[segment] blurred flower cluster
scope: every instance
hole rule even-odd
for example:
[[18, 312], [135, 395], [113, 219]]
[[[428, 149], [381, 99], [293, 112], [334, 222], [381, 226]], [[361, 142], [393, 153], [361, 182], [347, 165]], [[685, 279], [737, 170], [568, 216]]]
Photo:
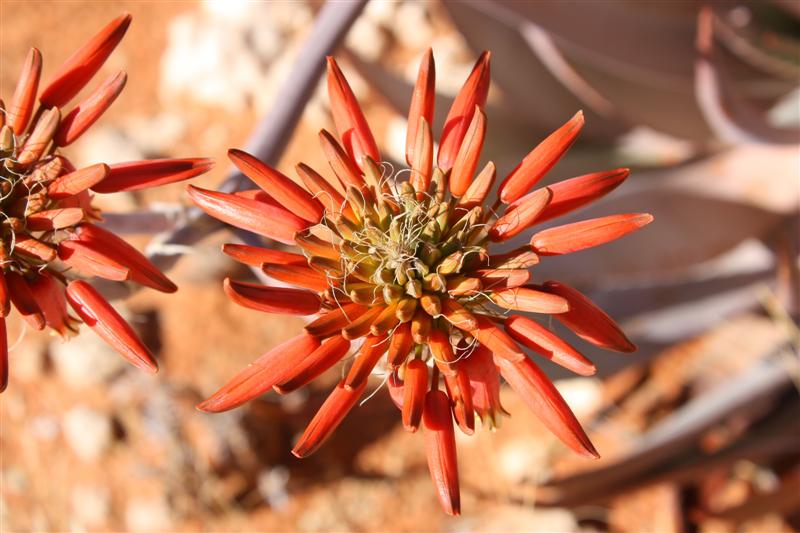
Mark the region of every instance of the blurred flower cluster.
[[[158, 370], [156, 360], [129, 325], [95, 289], [80, 277], [96, 277], [117, 281], [131, 281], [164, 292], [174, 292], [178, 288], [143, 255], [119, 237], [97, 225], [103, 214], [92, 205], [92, 191], [101, 194], [137, 190], [188, 179], [207, 171], [213, 165], [209, 159], [185, 159], [138, 161], [107, 166], [104, 162], [77, 170], [61, 151], [85, 133], [113, 102], [125, 86], [126, 74], [122, 71], [112, 74], [67, 113], [60, 111], [88, 84], [123, 37], [131, 21], [131, 15], [122, 15], [111, 22], [66, 60], [39, 95], [38, 91], [42, 65], [41, 53], [33, 47], [28, 54], [15, 91], [7, 106], [0, 101], [0, 204], [3, 218], [0, 234], [0, 390], [5, 389], [8, 381], [8, 351], [5, 321], [11, 306], [37, 331], [49, 327], [63, 337], [76, 333], [78, 324], [85, 323], [131, 363], [150, 372]], [[78, 318], [69, 314], [68, 303]]]

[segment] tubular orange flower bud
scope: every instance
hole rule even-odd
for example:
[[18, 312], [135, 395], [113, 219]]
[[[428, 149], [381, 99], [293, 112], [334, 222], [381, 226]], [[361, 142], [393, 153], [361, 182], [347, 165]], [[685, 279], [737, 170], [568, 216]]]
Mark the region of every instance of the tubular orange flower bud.
[[158, 371], [158, 365], [150, 352], [144, 345], [130, 326], [98, 292], [86, 282], [81, 280], [76, 280], [69, 283], [66, 292], [67, 301], [83, 322], [91, 328], [107, 343], [125, 358], [130, 363], [152, 374]]
[[345, 388], [343, 379], [333, 391], [320, 408], [291, 452], [298, 458], [306, 457], [316, 451], [334, 431], [359, 399], [363, 393], [366, 380], [360, 389], [353, 390]]
[[425, 118], [421, 118], [417, 130], [417, 134], [413, 151], [413, 159], [411, 163], [411, 175], [409, 181], [417, 192], [419, 197], [427, 192], [431, 182], [433, 162], [433, 142], [431, 128], [429, 124]]
[[413, 162], [417, 156], [416, 149], [420, 129], [424, 121], [428, 126], [433, 123], [435, 99], [435, 65], [432, 51], [430, 47], [424, 56], [420, 65], [409, 109], [406, 142], [406, 160], [409, 166], [413, 166]]
[[190, 179], [206, 172], [214, 166], [213, 160], [206, 158], [185, 158], [183, 159], [160, 159], [119, 163], [110, 166], [108, 175], [90, 188], [96, 193], [107, 193], [127, 191], [133, 191], [184, 181]]
[[117, 261], [112, 259], [92, 246], [84, 242], [76, 240], [68, 240], [60, 243], [58, 249], [58, 256], [61, 261], [85, 276], [94, 276], [115, 281], [125, 281], [131, 279], [131, 273], [130, 269], [122, 265]]
[[476, 317], [453, 299], [447, 298], [442, 301], [442, 313], [449, 323], [462, 330], [467, 331], [472, 331], [478, 327], [478, 322]]
[[52, 108], [43, 112], [23, 146], [22, 149], [16, 159], [16, 165], [23, 167], [27, 167], [40, 159], [58, 129], [60, 118], [60, 112], [58, 108]]
[[466, 371], [472, 391], [472, 400], [474, 409], [483, 423], [490, 428], [497, 427], [499, 423], [499, 414], [509, 415], [502, 406], [500, 400], [500, 389], [499, 372], [494, 363], [491, 352], [482, 345], [477, 345], [471, 354], [461, 360], [460, 364]]
[[309, 193], [278, 171], [273, 169], [245, 151], [232, 149], [228, 151], [228, 156], [235, 166], [273, 198], [287, 209], [309, 222], [316, 223], [322, 219], [323, 209], [320, 203], [313, 198]]
[[425, 403], [426, 390], [428, 385], [428, 367], [421, 359], [412, 359], [406, 366], [404, 378], [402, 413], [402, 419], [404, 427], [407, 431], [416, 432], [420, 424]]
[[383, 354], [387, 351], [386, 335], [369, 335], [366, 338], [352, 366], [345, 379], [344, 384], [345, 388], [349, 390], [356, 390], [365, 386], [370, 374]]
[[384, 311], [385, 307], [380, 306], [369, 309], [359, 316], [351, 321], [349, 324], [342, 328], [342, 334], [346, 339], [353, 340], [369, 335], [371, 326], [377, 317]]
[[304, 232], [296, 235], [295, 239], [296, 243], [303, 251], [312, 256], [339, 261], [340, 257], [340, 253], [331, 243], [320, 238], [308, 232]]
[[625, 335], [617, 324], [610, 317], [583, 294], [563, 283], [548, 280], [543, 286], [543, 290], [562, 297], [569, 302], [570, 310], [566, 313], [555, 315], [557, 319], [583, 339], [598, 346], [615, 351], [630, 352], [637, 350], [635, 346]]
[[78, 93], [89, 82], [124, 36], [131, 21], [131, 14], [125, 14], [110, 22], [82, 47], [70, 56], [61, 66], [53, 77], [53, 81], [44, 89], [40, 97], [41, 103], [48, 107], [62, 107]]
[[619, 168], [612, 170], [592, 173], [555, 183], [549, 186], [553, 195], [551, 200], [538, 217], [538, 222], [543, 222], [561, 216], [602, 197], [612, 191], [624, 181], [629, 176], [629, 168]]
[[392, 334], [389, 345], [387, 359], [389, 364], [392, 368], [396, 368], [403, 364], [411, 350], [414, 341], [411, 332], [411, 322], [406, 322], [399, 325]]
[[43, 211], [29, 215], [26, 220], [26, 228], [30, 231], [46, 231], [74, 226], [84, 218], [83, 210], [79, 208], [62, 208]]
[[340, 335], [336, 335], [323, 342], [321, 346], [304, 359], [293, 369], [291, 377], [274, 386], [277, 393], [284, 394], [293, 391], [309, 383], [341, 360], [347, 353], [351, 345], [350, 341]]
[[294, 244], [294, 234], [307, 228], [308, 223], [295, 215], [283, 209], [255, 200], [247, 199], [231, 194], [216, 192], [189, 185], [187, 190], [194, 203], [208, 214], [231, 225], [265, 236], [286, 244]]
[[17, 84], [13, 97], [7, 110], [7, 115], [5, 119], [16, 135], [20, 136], [24, 133], [32, 114], [40, 78], [42, 61], [41, 54], [36, 48], [31, 48], [23, 65], [23, 69]]
[[224, 244], [222, 250], [225, 254], [237, 261], [246, 265], [253, 266], [260, 266], [265, 263], [276, 264], [293, 264], [302, 265], [306, 264], [306, 259], [303, 255], [284, 251], [268, 249], [254, 246], [238, 244]]
[[504, 241], [513, 237], [533, 225], [552, 199], [553, 194], [550, 188], [543, 188], [526, 195], [510, 205], [503, 216], [499, 218], [491, 229], [489, 234], [493, 241]]
[[430, 334], [432, 325], [431, 322], [431, 318], [420, 306], [415, 313], [411, 321], [411, 332], [413, 340], [418, 344], [423, 344], [427, 342]]
[[513, 339], [534, 351], [538, 354], [580, 375], [589, 376], [596, 373], [596, 366], [567, 343], [546, 328], [525, 316], [511, 316], [504, 324], [505, 330]]
[[653, 218], [651, 214], [621, 214], [582, 221], [546, 229], [533, 235], [530, 242], [533, 250], [541, 255], [555, 255], [571, 253], [606, 243], [624, 236], [643, 227], [652, 222]]
[[526, 358], [525, 354], [511, 338], [488, 318], [480, 317], [478, 320], [478, 327], [470, 332], [477, 340], [496, 356], [509, 361], [518, 361]]
[[387, 382], [387, 388], [390, 398], [397, 408], [402, 412], [404, 395], [404, 385], [398, 375], [398, 371], [394, 370], [389, 375]]
[[489, 51], [484, 51], [477, 61], [469, 77], [454, 101], [448, 113], [441, 136], [437, 162], [439, 167], [444, 171], [449, 171], [452, 167], [472, 119], [477, 105], [483, 107], [487, 99], [490, 80], [489, 76], [490, 72], [489, 63], [490, 55]]
[[371, 335], [386, 335], [391, 330], [399, 324], [399, 320], [396, 315], [397, 303], [394, 303], [389, 305], [383, 310], [381, 314], [376, 317], [370, 328]]
[[325, 208], [328, 214], [335, 214], [342, 213], [349, 221], [355, 221], [355, 218], [349, 206], [345, 204], [344, 197], [334, 184], [329, 181], [313, 169], [307, 165], [301, 163], [295, 166], [296, 172], [312, 196], [318, 200]]
[[482, 269], [475, 272], [482, 287], [488, 290], [497, 291], [518, 287], [530, 281], [531, 275], [529, 271], [520, 269]]
[[42, 312], [47, 326], [59, 333], [62, 338], [66, 338], [68, 332], [77, 332], [77, 321], [68, 315], [66, 298], [64, 293], [63, 286], [45, 271], [28, 283], [30, 289], [36, 303]]
[[531, 189], [561, 158], [575, 141], [584, 124], [584, 118], [581, 110], [565, 124], [549, 136], [532, 150], [508, 176], [502, 182], [499, 189], [499, 196], [503, 203], [509, 204], [519, 199]]
[[476, 106], [472, 118], [454, 162], [449, 182], [450, 192], [454, 197], [459, 198], [465, 194], [470, 186], [478, 164], [486, 132], [486, 117], [480, 107]]
[[455, 358], [454, 352], [447, 335], [444, 331], [437, 329], [433, 329], [428, 338], [428, 345], [436, 365], [444, 375], [451, 376], [455, 376], [455, 369], [453, 365]]
[[274, 386], [287, 378], [302, 360], [319, 348], [320, 342], [317, 338], [306, 333], [303, 333], [284, 342], [262, 355], [241, 372], [235, 376], [209, 398], [196, 406], [199, 410], [207, 412], [220, 412], [232, 409], [268, 391]]
[[241, 306], [269, 313], [279, 313], [299, 315], [309, 315], [317, 313], [320, 308], [320, 298], [311, 291], [288, 288], [274, 287], [268, 287], [256, 284], [233, 281], [229, 278], [225, 278], [223, 285], [226, 293], [230, 299]]
[[539, 258], [537, 254], [527, 249], [521, 251], [518, 249], [511, 252], [503, 254], [493, 255], [489, 257], [489, 266], [494, 269], [526, 269], [539, 263]]
[[519, 287], [510, 289], [494, 292], [491, 299], [498, 305], [506, 309], [519, 310], [527, 312], [551, 314], [566, 313], [569, 309], [569, 305], [566, 299], [550, 293], [544, 292], [528, 287]]
[[367, 307], [357, 304], [352, 303], [345, 304], [340, 307], [327, 312], [312, 322], [305, 326], [307, 332], [320, 338], [324, 338], [339, 332], [352, 323], [367, 311]]
[[469, 435], [474, 434], [475, 424], [473, 397], [473, 393], [468, 375], [462, 365], [463, 361], [458, 361], [453, 364], [455, 371], [453, 376], [444, 375], [447, 394], [451, 400], [453, 414], [457, 424], [464, 434]]
[[268, 276], [283, 282], [300, 287], [319, 292], [326, 290], [330, 286], [326, 276], [312, 269], [307, 266], [295, 264], [272, 264], [264, 263], [261, 268], [263, 273]]
[[72, 143], [80, 137], [110, 106], [122, 91], [127, 81], [127, 76], [124, 71], [120, 71], [106, 79], [105, 82], [68, 114], [63, 119], [54, 140], [58, 146], [63, 147]]
[[54, 260], [57, 255], [55, 249], [43, 242], [26, 234], [18, 234], [15, 239], [13, 251], [14, 255], [23, 257], [28, 260], [35, 262], [48, 263]]
[[549, 430], [563, 442], [577, 453], [590, 458], [599, 458], [599, 455], [572, 412], [555, 387], [533, 361], [527, 358], [512, 363], [502, 358], [495, 357], [495, 361], [498, 365], [502, 376]]
[[8, 288], [6, 281], [6, 277], [3, 271], [0, 269], [0, 317], [4, 318], [9, 315], [10, 309], [10, 304]]
[[48, 187], [47, 192], [48, 196], [52, 199], [65, 199], [80, 193], [88, 189], [101, 182], [108, 175], [110, 170], [108, 166], [102, 163], [99, 163], [58, 177], [52, 181]]
[[9, 270], [6, 274], [6, 281], [10, 299], [14, 307], [26, 321], [36, 330], [41, 330], [45, 327], [46, 323], [44, 315], [24, 277], [17, 273]]
[[458, 201], [458, 206], [468, 210], [483, 204], [489, 193], [493, 185], [496, 178], [496, 169], [494, 163], [490, 161], [470, 184], [463, 196]]
[[375, 161], [381, 161], [380, 154], [371, 131], [360, 107], [349, 85], [334, 59], [328, 55], [327, 62], [327, 80], [331, 109], [338, 134], [350, 157], [356, 164], [360, 165], [363, 156], [369, 156]]
[[323, 129], [319, 132], [320, 142], [325, 156], [332, 170], [339, 180], [345, 190], [350, 186], [352, 186], [360, 189], [365, 185], [360, 171], [357, 166], [335, 139], [330, 133]]
[[8, 344], [7, 337], [6, 322], [4, 317], [0, 317], [0, 393], [2, 392], [7, 388], [9, 376], [8, 353]]
[[440, 502], [445, 512], [450, 515], [460, 515], [460, 496], [455, 438], [448, 397], [445, 393], [439, 390], [431, 390], [426, 395], [423, 416], [427, 460], [432, 479], [437, 491]]
[[177, 286], [171, 281], [145, 256], [129, 244], [112, 233], [93, 224], [86, 223], [77, 227], [77, 239], [106, 257], [127, 268], [130, 272], [130, 279], [135, 282], [162, 292], [171, 293], [177, 291]]
[[481, 280], [477, 278], [459, 277], [448, 279], [446, 287], [448, 293], [452, 296], [470, 296], [478, 293], [483, 287]]

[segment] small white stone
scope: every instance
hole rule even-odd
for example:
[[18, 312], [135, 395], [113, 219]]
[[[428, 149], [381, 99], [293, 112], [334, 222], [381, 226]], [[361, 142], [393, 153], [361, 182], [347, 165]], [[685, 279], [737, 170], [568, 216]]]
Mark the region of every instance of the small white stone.
[[81, 388], [103, 383], [107, 381], [124, 368], [125, 362], [114, 350], [87, 328], [82, 327], [82, 333], [67, 341], [56, 339], [51, 342], [50, 353], [58, 376], [69, 386], [73, 388]]
[[29, 483], [28, 476], [22, 468], [11, 466], [3, 469], [0, 474], [4, 482], [4, 492], [9, 491], [10, 493], [19, 494], [25, 493], [29, 488]]
[[112, 439], [112, 426], [110, 418], [105, 414], [85, 406], [75, 406], [66, 413], [63, 425], [64, 433], [67, 443], [76, 455], [83, 460], [90, 461], [97, 459], [109, 449]]
[[145, 155], [136, 142], [127, 135], [125, 131], [117, 127], [99, 125], [95, 125], [77, 140], [70, 154], [70, 158], [77, 168], [81, 168], [101, 162], [108, 164], [145, 159]]
[[398, 7], [395, 16], [395, 22], [389, 26], [394, 32], [395, 36], [400, 43], [411, 48], [421, 48], [427, 46], [435, 36], [431, 25], [428, 11], [426, 6], [421, 2], [416, 1], [414, 2], [405, 2]]
[[289, 495], [286, 488], [290, 475], [289, 470], [284, 466], [277, 466], [277, 467], [263, 471], [259, 474], [257, 483], [259, 492], [272, 509], [281, 509], [286, 507], [289, 502]]
[[246, 24], [248, 17], [252, 12], [249, 0], [204, 0], [202, 3], [203, 10], [213, 17], [217, 18], [221, 22], [242, 24]]
[[389, 27], [395, 20], [396, 9], [398, 4], [396, 0], [371, 0], [367, 5], [364, 11], [364, 15], [375, 22]]
[[127, 135], [143, 152], [157, 154], [161, 153], [168, 147], [175, 145], [185, 137], [187, 128], [187, 121], [183, 115], [176, 113], [163, 113], [151, 116], [138, 116], [130, 118], [125, 125], [125, 131]]
[[107, 488], [100, 486], [77, 486], [72, 493], [72, 510], [74, 517], [80, 526], [94, 528], [98, 528], [106, 524], [111, 511], [111, 497]]
[[[385, 140], [385, 144], [387, 155], [392, 159], [396, 161], [405, 162], [405, 151], [407, 131], [407, 122], [405, 118], [395, 115], [390, 121], [386, 129]], [[401, 169], [394, 169], [396, 171]]]
[[533, 441], [524, 439], [517, 439], [506, 443], [498, 449], [496, 464], [499, 472], [505, 479], [514, 484], [536, 479], [543, 474], [547, 464], [546, 447]]
[[57, 437], [60, 431], [60, 426], [58, 421], [55, 417], [49, 416], [37, 416], [30, 420], [30, 429], [32, 434], [37, 438], [44, 441], [51, 441]]
[[269, 2], [263, 9], [263, 17], [254, 20], [255, 28], [259, 27], [259, 21], [263, 26], [266, 21], [271, 22], [272, 27], [284, 29], [284, 31], [290, 31], [294, 32], [307, 30], [309, 26], [313, 21], [313, 14], [308, 4], [305, 0], [285, 0]]
[[365, 18], [358, 18], [347, 34], [346, 43], [347, 47], [354, 51], [359, 57], [366, 61], [373, 62], [378, 60], [382, 55], [386, 46], [386, 37], [383, 31], [374, 23], [370, 20]]
[[150, 499], [138, 499], [130, 501], [127, 505], [125, 511], [125, 522], [128, 530], [142, 532], [160, 532], [169, 530], [172, 525], [172, 517], [168, 503], [164, 497]]
[[[183, 103], [189, 101], [222, 108], [234, 113], [248, 110], [252, 104], [259, 114], [267, 108], [263, 103], [285, 80], [285, 73], [276, 76], [274, 71], [285, 60], [290, 60], [286, 66], [291, 68], [295, 56], [293, 49], [294, 35], [306, 29], [313, 16], [307, 3], [298, 1], [261, 3], [240, 1], [233, 2], [209, 1], [203, 3], [204, 11], [187, 13], [173, 19], [168, 28], [167, 46], [161, 61], [160, 96], [164, 101]], [[274, 105], [274, 97], [267, 102]]]
[[575, 414], [579, 418], [589, 417], [603, 406], [603, 396], [602, 385], [599, 379], [582, 377], [576, 378], [559, 380], [554, 383], [556, 387]]

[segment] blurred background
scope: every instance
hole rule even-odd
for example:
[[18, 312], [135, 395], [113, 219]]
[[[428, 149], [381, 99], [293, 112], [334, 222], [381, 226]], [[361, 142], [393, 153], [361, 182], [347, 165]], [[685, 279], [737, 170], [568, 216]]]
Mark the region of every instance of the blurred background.
[[259, 314], [228, 303], [220, 287], [224, 276], [253, 276], [220, 254], [219, 245], [240, 238], [191, 211], [181, 186], [99, 198], [111, 224], [165, 266], [181, 291], [169, 296], [149, 291], [118, 293], [117, 303], [157, 355], [163, 371], [155, 378], [134, 371], [90, 332], [67, 343], [10, 322], [12, 383], [0, 399], [0, 530], [5, 531], [703, 531], [783, 532], [800, 530], [800, 335], [797, 325], [800, 180], [800, 4], [791, 0], [710, 3], [607, 0], [590, 2], [494, 1], [249, 2], [214, 0], [199, 2], [45, 2], [1, 0], [0, 5], [0, 95], [10, 96], [29, 46], [42, 50], [44, 81], [85, 40], [123, 10], [133, 13], [133, 24], [103, 72], [126, 68], [129, 84], [109, 112], [67, 152], [77, 165], [160, 157], [215, 156], [218, 167], [195, 182], [204, 187], [237, 187], [225, 154], [229, 147], [249, 148], [289, 175], [297, 161], [324, 168], [316, 132], [333, 128], [321, 74], [324, 54], [335, 52], [368, 118], [382, 151], [390, 161], [402, 161], [407, 107], [420, 56], [432, 46], [437, 68], [437, 126], [482, 49], [492, 50], [492, 88], [487, 108], [489, 133], [483, 153], [503, 176], [544, 136], [583, 108], [587, 125], [578, 143], [545, 179], [545, 183], [599, 170], [629, 165], [633, 174], [613, 195], [576, 215], [581, 218], [628, 211], [651, 211], [657, 220], [645, 230], [600, 248], [542, 262], [533, 272], [536, 279], [556, 278], [585, 290], [621, 324], [641, 349], [632, 355], [601, 353], [574, 341], [601, 369], [595, 378], [576, 378], [546, 367], [603, 456], [600, 461], [581, 460], [556, 441], [510, 391], [503, 390], [503, 404], [511, 414], [496, 433], [457, 434], [464, 515], [453, 519], [441, 513], [427, 470], [421, 437], [404, 433], [395, 408], [383, 390], [353, 412], [319, 453], [302, 462], [289, 454], [293, 443], [337, 379], [339, 370], [286, 397], [269, 395], [222, 416], [198, 413], [193, 406], [246, 364], [302, 327], [301, 319]]

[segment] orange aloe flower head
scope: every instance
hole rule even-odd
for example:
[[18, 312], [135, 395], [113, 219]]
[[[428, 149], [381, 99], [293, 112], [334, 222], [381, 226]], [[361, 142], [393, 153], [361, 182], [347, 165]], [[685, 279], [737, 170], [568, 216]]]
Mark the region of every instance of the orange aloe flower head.
[[497, 178], [494, 163], [478, 166], [487, 129], [485, 106], [489, 83], [489, 52], [483, 52], [448, 113], [435, 154], [432, 128], [435, 71], [431, 51], [423, 58], [410, 106], [406, 148], [408, 169], [392, 174], [382, 160], [367, 122], [339, 66], [328, 58], [328, 87], [336, 132], [320, 131], [319, 142], [330, 167], [318, 171], [300, 163], [295, 181], [239, 149], [228, 152], [232, 161], [259, 188], [230, 194], [188, 186], [193, 201], [210, 215], [232, 225], [295, 247], [291, 252], [229, 243], [223, 251], [284, 285], [276, 287], [225, 279], [224, 290], [235, 303], [264, 312], [312, 316], [301, 334], [267, 352], [197, 407], [213, 413], [234, 408], [272, 389], [282, 395], [301, 387], [338, 363], [346, 365], [343, 377], [311, 422], [292, 452], [300, 458], [314, 453], [364, 395], [371, 373], [382, 374], [407, 431], [424, 433], [431, 476], [444, 511], [453, 515], [461, 512], [454, 427], [472, 435], [478, 418], [485, 427], [494, 428], [506, 412], [499, 401], [502, 377], [558, 438], [582, 456], [599, 456], [565, 401], [533, 359], [542, 356], [585, 376], [596, 372], [591, 362], [534, 318], [553, 316], [584, 340], [608, 349], [627, 352], [636, 349], [613, 320], [578, 291], [557, 281], [531, 282], [531, 268], [547, 256], [570, 253], [616, 239], [651, 222], [650, 214], [623, 214], [531, 231], [530, 243], [506, 253], [495, 252], [495, 246], [545, 221], [572, 211], [608, 193], [627, 177], [627, 168], [591, 173], [542, 188], [535, 185], [572, 144], [584, 124], [581, 112], [533, 149], [499, 185], [499, 200], [492, 206], [487, 201]]
[[87, 86], [123, 37], [131, 21], [130, 15], [126, 14], [113, 20], [66, 60], [43, 91], [39, 92], [42, 58], [37, 48], [30, 49], [12, 97], [0, 103], [0, 266], [0, 390], [5, 388], [8, 378], [8, 361], [5, 319], [13, 307], [35, 330], [49, 328], [64, 337], [76, 333], [78, 324], [85, 323], [131, 363], [152, 373], [157, 370], [156, 361], [131, 328], [91, 285], [79, 278], [98, 277], [118, 281], [131, 281], [165, 292], [173, 292], [178, 288], [143, 255], [125, 241], [98, 225], [102, 220], [101, 212], [92, 205], [92, 194], [135, 190], [187, 179], [207, 171], [213, 163], [206, 159], [153, 160], [107, 165], [101, 162], [79, 169], [72, 165], [63, 150], [82, 135], [118, 97], [126, 82], [126, 72], [115, 72], [94, 86], [81, 102], [71, 103], [75, 96]]

